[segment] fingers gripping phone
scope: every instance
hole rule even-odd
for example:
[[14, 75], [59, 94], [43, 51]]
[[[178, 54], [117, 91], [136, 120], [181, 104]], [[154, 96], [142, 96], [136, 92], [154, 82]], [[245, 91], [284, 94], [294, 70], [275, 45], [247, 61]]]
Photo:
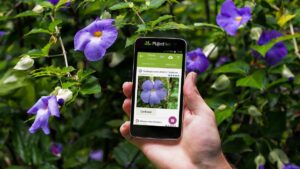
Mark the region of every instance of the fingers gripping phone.
[[183, 90], [185, 66], [186, 43], [183, 39], [169, 38], [139, 38], [135, 44], [133, 71], [133, 85], [132, 96], [131, 119], [131, 125], [130, 132], [133, 137], [137, 137], [163, 139], [176, 139], [181, 136], [183, 101]]

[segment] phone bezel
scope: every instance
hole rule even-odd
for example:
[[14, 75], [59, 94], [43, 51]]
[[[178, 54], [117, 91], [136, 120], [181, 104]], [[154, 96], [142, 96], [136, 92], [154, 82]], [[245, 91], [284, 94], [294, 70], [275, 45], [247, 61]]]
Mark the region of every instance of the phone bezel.
[[[130, 125], [130, 132], [131, 136], [136, 137], [148, 138], [153, 139], [176, 139], [180, 138], [181, 134], [182, 126], [182, 122], [183, 100], [183, 88], [185, 72], [185, 59], [187, 44], [185, 40], [177, 38], [166, 38], [148, 37], [144, 37], [136, 40], [134, 47], [133, 71], [132, 81], [133, 81], [132, 95], [132, 99]], [[135, 125], [133, 124], [134, 114], [135, 95], [137, 60], [137, 52], [163, 52], [167, 50], [173, 50], [182, 51], [182, 57], [183, 55], [182, 64], [182, 82], [180, 87], [181, 93], [180, 98], [179, 96], [180, 101], [179, 116], [179, 127], [165, 127], [155, 126]], [[171, 45], [162, 47], [156, 46], [152, 46], [154, 45], [148, 46], [144, 45], [144, 41], [150, 41], [171, 43]]]

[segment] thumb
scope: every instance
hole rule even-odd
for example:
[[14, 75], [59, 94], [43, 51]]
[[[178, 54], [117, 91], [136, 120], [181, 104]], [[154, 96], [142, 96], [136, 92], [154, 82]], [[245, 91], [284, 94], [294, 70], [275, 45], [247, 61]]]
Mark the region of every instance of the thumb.
[[142, 148], [140, 147], [144, 144], [143, 140], [140, 140], [131, 136], [130, 133], [130, 123], [131, 122], [127, 121], [121, 125], [120, 130], [121, 135], [128, 141], [133, 144], [139, 148]]
[[183, 94], [184, 92], [184, 100], [187, 107], [192, 113], [200, 113], [201, 110], [204, 110], [208, 108], [209, 111], [210, 109], [206, 104], [202, 97], [201, 96], [195, 84], [197, 75], [195, 72], [192, 72], [187, 75], [187, 76], [184, 83]]

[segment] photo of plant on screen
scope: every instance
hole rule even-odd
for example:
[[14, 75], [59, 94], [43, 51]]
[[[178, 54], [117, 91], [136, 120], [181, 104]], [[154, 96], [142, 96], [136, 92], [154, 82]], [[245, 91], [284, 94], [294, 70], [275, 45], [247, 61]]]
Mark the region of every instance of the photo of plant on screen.
[[137, 107], [155, 108], [170, 109], [177, 109], [178, 103], [178, 96], [179, 78], [159, 77], [140, 76], [138, 79], [138, 83], [137, 102]]

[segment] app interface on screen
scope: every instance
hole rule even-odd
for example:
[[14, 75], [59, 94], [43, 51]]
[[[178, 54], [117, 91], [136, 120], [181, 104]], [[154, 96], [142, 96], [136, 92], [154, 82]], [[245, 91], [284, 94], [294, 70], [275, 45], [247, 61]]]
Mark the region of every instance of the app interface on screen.
[[158, 126], [179, 127], [179, 121], [180, 97], [181, 93], [180, 88], [182, 81], [182, 64], [183, 54], [174, 52], [175, 53], [163, 53], [141, 52], [137, 52], [137, 65], [135, 93], [134, 118], [133, 124], [135, 125]]

